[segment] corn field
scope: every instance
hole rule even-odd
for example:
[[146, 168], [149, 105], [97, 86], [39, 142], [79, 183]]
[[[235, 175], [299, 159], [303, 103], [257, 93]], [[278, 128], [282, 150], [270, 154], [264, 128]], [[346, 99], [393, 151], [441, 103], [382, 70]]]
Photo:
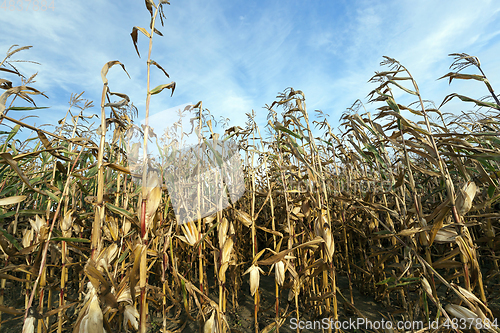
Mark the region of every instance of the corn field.
[[[77, 94], [71, 96], [69, 110], [52, 132], [25, 123], [17, 111], [44, 112], [45, 94], [36, 89], [35, 75], [28, 78], [16, 68], [17, 57], [31, 47], [12, 46], [0, 64], [0, 123], [3, 127], [0, 136], [0, 332], [101, 332], [308, 332], [302, 328], [290, 329], [291, 320], [367, 318], [359, 293], [376, 300], [379, 316], [389, 322], [406, 321], [438, 322], [438, 327], [425, 326], [412, 332], [500, 332], [495, 323], [500, 312], [498, 240], [496, 236], [500, 214], [500, 102], [475, 56], [453, 53], [449, 72], [440, 79], [483, 81], [487, 98], [474, 98], [456, 93], [446, 96], [439, 107], [424, 99], [409, 69], [394, 59], [385, 56], [379, 71], [370, 80], [375, 89], [368, 96], [373, 115], [359, 99], [342, 114], [340, 128], [332, 128], [325, 113], [316, 110], [310, 118], [303, 91], [287, 88], [266, 106], [268, 123], [260, 129], [254, 111], [247, 113], [247, 123], [219, 132], [213, 116], [200, 102], [180, 111], [175, 131], [154, 134], [151, 124], [135, 125], [139, 113], [125, 93], [113, 92], [106, 77], [109, 70], [126, 69], [118, 60], [103, 65], [99, 128], [88, 127], [88, 118], [94, 103]], [[196, 130], [204, 140], [235, 141], [241, 158], [245, 191], [241, 198], [209, 216], [195, 217], [187, 223], [179, 224], [164, 177], [169, 171], [135, 173], [129, 153], [131, 128], [139, 132], [145, 153], [147, 145], [158, 145], [163, 159], [170, 160], [179, 154], [184, 132]], [[157, 26], [169, 1], [146, 0], [146, 8], [151, 15], [151, 28], [132, 27], [132, 42], [139, 55], [138, 38], [149, 38], [145, 115], [148, 119], [150, 99], [167, 89], [174, 93], [175, 82], [149, 87], [151, 75], [168, 76], [167, 71], [151, 58], [154, 35], [162, 36]], [[474, 111], [444, 115], [439, 109], [455, 98]], [[405, 106], [396, 102], [394, 91], [411, 95], [415, 102]], [[244, 296], [251, 298], [250, 316], [237, 315]], [[411, 332], [394, 327], [368, 330], [375, 332]], [[20, 130], [33, 132], [29, 139], [20, 139]], [[328, 327], [324, 332], [348, 332], [344, 328]], [[450, 322], [474, 324], [465, 328]], [[199, 190], [197, 201], [208, 195]], [[19, 101], [33, 106], [15, 106]], [[191, 114], [190, 122], [181, 119]], [[480, 74], [466, 74], [472, 69]]]

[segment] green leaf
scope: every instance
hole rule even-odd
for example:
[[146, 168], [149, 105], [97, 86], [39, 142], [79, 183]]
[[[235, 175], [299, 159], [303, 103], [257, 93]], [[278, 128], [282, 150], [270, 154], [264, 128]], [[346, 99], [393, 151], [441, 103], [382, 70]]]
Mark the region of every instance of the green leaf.
[[16, 239], [5, 230], [2, 228], [0, 228], [0, 230], [12, 245], [14, 245], [17, 250], [20, 251], [22, 250], [22, 248], [19, 244]]
[[353, 119], [359, 123], [362, 126], [368, 129], [374, 136], [378, 137], [378, 134], [369, 126], [365, 122], [358, 113], [357, 113], [353, 115]]
[[392, 80], [389, 80], [389, 82], [395, 85], [406, 92], [413, 95], [419, 95], [416, 92], [409, 89], [403, 86]]
[[49, 191], [46, 191], [47, 195], [54, 201], [58, 203], [60, 202], [60, 198], [53, 193]]
[[361, 150], [360, 147], [353, 142], [353, 140], [349, 139], [349, 141], [360, 155], [371, 165], [373, 164], [372, 159]]
[[373, 234], [379, 235], [394, 234], [391, 231], [387, 230], [380, 230], [382, 231], [373, 232]]
[[54, 237], [50, 239], [52, 240], [50, 241], [62, 241], [69, 242], [86, 243], [90, 243], [91, 241], [87, 239], [79, 238], [61, 237]]
[[187, 299], [187, 293], [184, 280], [182, 279], [181, 278], [182, 292], [184, 306], [187, 312], [189, 312], [188, 304]]
[[123, 208], [121, 208], [106, 202], [105, 204], [107, 208], [113, 212], [124, 216], [130, 219], [134, 219], [135, 216], [131, 213]]
[[384, 280], [377, 283], [375, 284], [377, 285], [381, 285], [386, 284], [395, 280], [395, 278], [394, 277], [390, 277], [388, 278], [387, 278]]
[[419, 281], [408, 281], [410, 282], [405, 282], [396, 284], [393, 286], [390, 287], [397, 287], [404, 286], [416, 283]]
[[495, 192], [495, 188], [496, 190], [495, 186], [491, 185], [490, 185], [488, 189], [488, 195], [491, 199], [492, 198]]
[[406, 278], [404, 277], [399, 280], [404, 281], [420, 281], [420, 278], [418, 277], [408, 277]]
[[47, 212], [44, 210], [37, 210], [34, 209], [30, 210], [23, 210], [19, 211], [19, 215], [25, 216], [26, 215], [43, 215]]
[[120, 264], [124, 259], [125, 261], [125, 259], [129, 252], [129, 249], [127, 248], [120, 257], [117, 263]]
[[376, 158], [383, 167], [383, 168], [387, 168], [385, 163], [381, 157], [380, 156], [378, 151], [374, 145], [372, 144], [367, 144], [365, 147], [374, 154]]
[[98, 171], [98, 168], [96, 164], [95, 166], [89, 169], [86, 175], [87, 178], [90, 178], [96, 175]]
[[498, 110], [500, 110], [500, 106], [494, 103], [482, 101], [470, 98], [468, 97], [454, 93], [445, 97], [445, 98], [441, 104], [440, 108], [446, 103], [455, 97], [456, 97], [465, 102], [472, 102], [479, 106], [491, 108]]
[[399, 114], [401, 113], [399, 107], [392, 97], [388, 97], [386, 101], [389, 106], [391, 109]]
[[331, 146], [332, 146], [334, 145], [330, 142], [326, 141], [322, 139], [320, 139], [321, 141]]
[[42, 109], [47, 109], [51, 107], [11, 107], [6, 110], [8, 111], [12, 110], [13, 111], [28, 111]]
[[5, 141], [4, 146], [4, 151], [6, 146], [7, 147], [8, 142], [16, 135], [20, 128], [20, 125], [16, 125], [13, 129], [9, 134], [9, 135]]
[[298, 139], [302, 140], [304, 138], [298, 134], [293, 132], [287, 128], [281, 125], [276, 125], [276, 128], [283, 132], [289, 133], [288, 134], [293, 136]]
[[211, 150], [215, 157], [217, 161], [218, 166], [221, 167], [224, 165], [224, 161], [222, 155], [216, 150], [212, 147], [212, 144], [208, 143], [206, 139], [204, 139], [204, 142], [209, 149]]
[[149, 93], [152, 95], [157, 94], [159, 93], [165, 89], [171, 89], [172, 91], [171, 95], [173, 95], [175, 88], [175, 82], [172, 82], [168, 84], [163, 84], [156, 87], [152, 90]]
[[0, 219], [2, 219], [10, 217], [16, 214], [16, 211], [10, 211], [6, 213], [0, 215]]

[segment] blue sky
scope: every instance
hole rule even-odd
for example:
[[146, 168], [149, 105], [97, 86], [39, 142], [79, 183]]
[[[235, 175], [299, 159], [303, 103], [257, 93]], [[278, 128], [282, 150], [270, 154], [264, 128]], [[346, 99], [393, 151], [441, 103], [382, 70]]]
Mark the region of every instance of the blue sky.
[[[175, 81], [177, 86], [172, 98], [169, 90], [152, 97], [151, 115], [180, 105], [202, 101], [217, 119], [221, 116], [230, 118], [230, 124], [243, 126], [246, 119], [245, 113], [255, 110], [259, 125], [267, 123], [265, 104], [271, 104], [278, 93], [289, 87], [305, 92], [307, 109], [311, 115], [317, 108], [330, 115], [330, 123], [335, 127], [343, 111], [359, 98], [366, 102], [365, 96], [376, 86], [367, 82], [374, 72], [382, 70], [379, 64], [384, 55], [395, 58], [408, 68], [416, 79], [423, 96], [439, 105], [447, 93], [456, 92], [478, 98], [488, 93], [480, 82], [453, 82], [450, 87], [446, 80], [435, 80], [448, 72], [452, 59], [446, 55], [455, 52], [463, 52], [478, 56], [491, 83], [500, 91], [500, 4], [489, 0], [467, 1], [458, 0], [448, 1], [329, 1], [315, 0], [307, 1], [174, 0], [164, 9], [167, 19], [164, 27], [158, 26], [164, 37], [155, 35], [152, 57], [170, 73], [170, 80], [159, 71], [153, 69], [152, 86]], [[125, 65], [131, 79], [118, 67], [113, 67], [108, 75], [110, 90], [129, 95], [143, 118], [146, 98], [146, 77], [147, 39], [139, 33], [140, 59], [136, 54], [130, 35], [133, 25], [148, 28], [150, 15], [142, 1], [54, 0], [54, 10], [36, 11], [31, 8], [20, 11], [11, 11], [7, 8], [0, 8], [0, 54], [2, 58], [11, 44], [32, 45], [32, 49], [17, 54], [15, 58], [40, 62], [41, 66], [20, 63], [19, 68], [28, 76], [38, 71], [35, 87], [45, 92], [51, 99], [37, 98], [38, 104], [52, 108], [38, 111], [39, 119], [32, 118], [30, 122], [55, 124], [66, 112], [70, 94], [85, 91], [84, 97], [94, 101], [95, 107], [86, 114], [98, 113], [102, 86], [100, 72], [105, 62], [118, 59]], [[452, 102], [441, 111], [457, 113], [472, 107], [460, 102]], [[412, 102], [411, 98], [402, 95], [402, 102]], [[21, 113], [12, 112], [11, 116], [21, 117]], [[10, 76], [2, 74], [2, 78], [15, 80]], [[373, 112], [374, 106], [366, 105]]]

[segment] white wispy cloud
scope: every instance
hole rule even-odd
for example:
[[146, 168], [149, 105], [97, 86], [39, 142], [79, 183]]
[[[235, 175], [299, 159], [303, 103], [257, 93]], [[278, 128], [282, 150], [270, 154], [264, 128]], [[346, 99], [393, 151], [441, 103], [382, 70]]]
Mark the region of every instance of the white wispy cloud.
[[[172, 1], [172, 6], [167, 6], [165, 27], [159, 27], [165, 37], [155, 35], [152, 56], [171, 76], [167, 79], [157, 68], [152, 68], [151, 87], [172, 81], [178, 83], [173, 97], [166, 91], [151, 99], [151, 115], [185, 103], [201, 101], [216, 117], [231, 118], [231, 125], [243, 125], [249, 112], [255, 109], [260, 126], [266, 124], [266, 112], [261, 108], [266, 104], [271, 104], [277, 93], [290, 86], [305, 92], [308, 110], [321, 109], [330, 114], [334, 125], [344, 110], [359, 98], [363, 99], [374, 86], [366, 83], [373, 73], [381, 69], [378, 65], [384, 55], [394, 57], [409, 69], [418, 82], [423, 96], [439, 104], [446, 94], [457, 90], [476, 98], [485, 94], [484, 87], [475, 82], [454, 82], [451, 87], [443, 80], [435, 80], [446, 73], [452, 60], [446, 54], [454, 52], [466, 52], [479, 56], [492, 83], [500, 82], [497, 54], [500, 28], [499, 11], [494, 1], [433, 1], [405, 2], [395, 1], [377, 2], [362, 0], [348, 2], [289, 2], [271, 1], [263, 3], [225, 0], [207, 1]], [[103, 2], [92, 0], [84, 2], [56, 2], [54, 11], [4, 12], [0, 17], [2, 27], [1, 46], [4, 51], [12, 44], [33, 45], [33, 49], [20, 53], [19, 57], [40, 62], [42, 66], [24, 65], [28, 75], [38, 70], [37, 86], [52, 98], [40, 104], [53, 106], [38, 122], [55, 122], [65, 114], [70, 93], [86, 92], [84, 97], [94, 100], [94, 112], [99, 113], [102, 84], [99, 71], [107, 61], [118, 60], [124, 63], [131, 79], [117, 67], [110, 70], [108, 77], [111, 90], [128, 94], [144, 118], [146, 82], [147, 39], [139, 33], [140, 60], [136, 55], [130, 35], [133, 26], [149, 27], [149, 15], [141, 1]], [[455, 101], [447, 109], [454, 111], [469, 107]], [[398, 92], [395, 96], [405, 102], [413, 99]]]

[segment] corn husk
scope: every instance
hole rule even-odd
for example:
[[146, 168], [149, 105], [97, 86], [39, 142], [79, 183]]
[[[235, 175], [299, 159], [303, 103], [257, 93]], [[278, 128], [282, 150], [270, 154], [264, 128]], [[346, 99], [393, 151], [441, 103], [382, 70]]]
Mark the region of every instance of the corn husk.
[[113, 243], [103, 251], [101, 253], [98, 258], [97, 263], [97, 267], [106, 270], [110, 269], [112, 261], [115, 259], [118, 253], [118, 247], [116, 243]]
[[432, 296], [432, 289], [427, 279], [423, 276], [421, 278], [421, 284], [423, 288], [427, 294]]
[[191, 221], [181, 225], [181, 228], [183, 232], [184, 236], [179, 236], [180, 239], [192, 246], [196, 244], [201, 238], [201, 235], [198, 230], [195, 224], [195, 222]]
[[328, 223], [325, 215], [322, 215], [322, 218], [317, 220], [315, 224], [315, 234], [323, 239], [325, 243], [325, 247], [327, 259], [328, 262], [331, 262], [335, 249], [335, 245], [332, 233], [330, 227]]
[[218, 230], [219, 244], [219, 248], [223, 248], [223, 246], [226, 240], [229, 227], [229, 223], [227, 219], [224, 217], [221, 221]]
[[454, 242], [457, 236], [458, 235], [456, 231], [451, 229], [443, 229], [445, 228], [438, 230], [434, 239], [434, 242], [439, 243], [447, 243]]
[[250, 290], [252, 297], [255, 294], [259, 287], [260, 275], [260, 273], [264, 273], [262, 269], [256, 265], [254, 263], [243, 275], [250, 273]]
[[32, 229], [25, 229], [23, 232], [22, 244], [24, 248], [26, 248], [30, 246], [34, 238], [34, 230]]
[[42, 241], [46, 240], [46, 239], [48, 235], [48, 229], [46, 221], [43, 217], [36, 215], [34, 220], [30, 219], [29, 221], [36, 236], [35, 237], [35, 242]]
[[242, 211], [238, 210], [234, 210], [237, 218], [244, 226], [249, 228], [253, 223], [252, 218], [247, 212]]
[[211, 315], [209, 319], [205, 322], [203, 332], [206, 333], [214, 333], [218, 332], [217, 327], [217, 321], [215, 317], [216, 310], [213, 310]]
[[31, 316], [27, 317], [23, 325], [22, 333], [34, 333], [34, 330], [35, 318]]
[[285, 263], [282, 261], [278, 261], [280, 262], [275, 263], [274, 267], [275, 269], [275, 280], [278, 285], [283, 286], [283, 285], [285, 278]]
[[475, 183], [469, 180], [460, 190], [457, 196], [456, 201], [456, 205], [457, 211], [460, 216], [464, 216], [472, 207], [472, 204], [477, 191], [477, 187]]
[[445, 310], [450, 314], [458, 319], [467, 321], [469, 323], [474, 321], [478, 319], [479, 317], [477, 314], [466, 308], [462, 306], [454, 304], [448, 304], [445, 306]]
[[64, 216], [60, 223], [60, 227], [62, 231], [63, 237], [71, 237], [72, 230], [72, 226], [75, 219], [73, 215], [74, 210], [68, 210]]
[[232, 250], [234, 245], [232, 238], [227, 238], [227, 239], [223, 247], [221, 257], [221, 267], [219, 270], [219, 279], [223, 282], [225, 282], [225, 274], [230, 263], [231, 255]]
[[78, 321], [81, 323], [75, 326], [73, 333], [104, 333], [105, 331], [103, 327], [103, 315], [99, 303], [97, 292], [91, 282], [87, 282], [87, 289], [88, 291], [84, 302], [85, 304], [80, 313]]
[[139, 326], [139, 313], [135, 307], [131, 305], [126, 305], [125, 310], [123, 316], [123, 325], [127, 333], [128, 331], [129, 333], [129, 327], [133, 328], [133, 329], [137, 330]]

